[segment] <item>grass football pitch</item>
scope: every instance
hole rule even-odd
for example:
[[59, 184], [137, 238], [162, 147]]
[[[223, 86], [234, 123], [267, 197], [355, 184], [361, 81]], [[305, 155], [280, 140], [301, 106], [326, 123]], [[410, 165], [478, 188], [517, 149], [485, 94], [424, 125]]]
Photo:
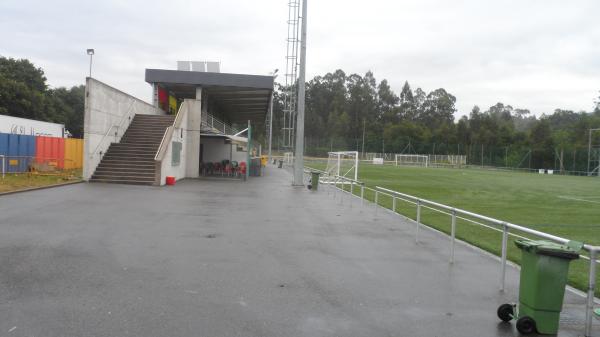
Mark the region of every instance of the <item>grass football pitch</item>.
[[[359, 179], [372, 188], [379, 186], [451, 206], [574, 240], [600, 246], [600, 178], [537, 174], [506, 171], [475, 169], [429, 168], [386, 165], [376, 165], [361, 163], [359, 170]], [[502, 234], [458, 219], [456, 237], [498, 255], [501, 253]], [[588, 279], [588, 261], [581, 259], [571, 264], [569, 279], [570, 284], [582, 290], [587, 289]], [[451, 224], [450, 217], [424, 208], [421, 214], [421, 219], [424, 224], [449, 234]], [[416, 206], [397, 200], [397, 212], [412, 219], [416, 218]], [[520, 252], [513, 243], [515, 237], [511, 236], [509, 244], [508, 254], [509, 260], [520, 263]], [[383, 206], [391, 209], [392, 201], [390, 197], [379, 195], [379, 203]], [[308, 162], [307, 166], [322, 169], [326, 167], [326, 161]], [[366, 192], [366, 198], [374, 200], [373, 192]], [[523, 233], [513, 233], [526, 237]], [[600, 295], [598, 289], [595, 294]]]

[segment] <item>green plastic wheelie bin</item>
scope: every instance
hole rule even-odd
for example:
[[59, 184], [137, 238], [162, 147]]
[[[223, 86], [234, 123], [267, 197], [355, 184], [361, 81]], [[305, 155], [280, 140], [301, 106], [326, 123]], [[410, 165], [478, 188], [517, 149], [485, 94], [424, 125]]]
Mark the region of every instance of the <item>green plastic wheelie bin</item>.
[[553, 242], [541, 240], [516, 240], [515, 244], [522, 252], [519, 293], [519, 302], [518, 307], [513, 304], [504, 304], [499, 307], [497, 312], [500, 319], [507, 322], [513, 319], [517, 319], [517, 329], [524, 334], [532, 333], [536, 331], [541, 334], [554, 334], [558, 332], [559, 319], [562, 308], [570, 261], [579, 258], [578, 252], [584, 244], [572, 241], [565, 245], [561, 245]]
[[318, 190], [319, 182], [320, 172], [316, 172], [314, 171], [312, 172], [311, 173], [311, 178], [310, 189], [314, 190], [312, 191], [316, 191]]

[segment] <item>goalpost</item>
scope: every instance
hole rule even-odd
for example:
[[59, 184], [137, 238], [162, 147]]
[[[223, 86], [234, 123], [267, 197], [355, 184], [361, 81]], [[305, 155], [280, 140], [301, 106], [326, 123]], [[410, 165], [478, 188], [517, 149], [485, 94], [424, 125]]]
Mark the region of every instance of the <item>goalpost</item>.
[[329, 176], [339, 176], [344, 177], [355, 180], [358, 180], [358, 172], [359, 162], [358, 151], [343, 151], [339, 152], [328, 152], [328, 159], [326, 171]]
[[395, 165], [397, 166], [402, 165], [417, 166], [421, 166], [428, 167], [429, 165], [429, 157], [426, 155], [418, 155], [400, 154], [396, 154], [395, 157]]

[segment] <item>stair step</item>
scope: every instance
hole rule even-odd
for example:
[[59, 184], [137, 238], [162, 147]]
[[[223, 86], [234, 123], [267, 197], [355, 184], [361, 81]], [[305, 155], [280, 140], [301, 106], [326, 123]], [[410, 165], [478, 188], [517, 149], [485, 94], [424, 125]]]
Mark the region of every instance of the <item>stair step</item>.
[[105, 174], [94, 174], [91, 179], [101, 179], [120, 180], [141, 181], [149, 181], [153, 182], [154, 180], [154, 175], [125, 175]]
[[154, 185], [154, 181], [146, 181], [126, 180], [120, 180], [106, 179], [104, 178], [100, 179], [96, 178], [96, 179], [92, 178], [91, 177], [90, 182], [95, 183], [106, 183], [119, 184], [140, 185]]

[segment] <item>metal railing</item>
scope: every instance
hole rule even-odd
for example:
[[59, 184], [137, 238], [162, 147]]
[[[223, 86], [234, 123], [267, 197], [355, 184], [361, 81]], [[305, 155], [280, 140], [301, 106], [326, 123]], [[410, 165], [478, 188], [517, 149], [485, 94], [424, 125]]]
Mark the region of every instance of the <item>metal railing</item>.
[[233, 135], [237, 133], [237, 130], [230, 125], [213, 116], [212, 114], [208, 113], [201, 113], [201, 122], [204, 127], [209, 127], [218, 132], [227, 135]]
[[116, 128], [116, 131], [114, 133], [114, 141], [115, 143], [119, 141], [118, 133], [122, 129], [126, 131], [127, 127], [123, 128], [125, 121], [132, 121], [131, 114], [134, 109], [135, 98], [133, 99], [127, 111], [121, 118], [118, 124], [114, 124], [110, 126], [99, 142], [94, 151], [90, 154], [90, 158], [92, 158], [98, 154], [103, 151], [99, 151], [101, 147], [105, 147], [103, 145], [113, 129]]
[[[499, 282], [501, 291], [505, 291], [505, 285], [508, 249], [508, 240], [509, 236], [525, 239], [529, 239], [510, 231], [516, 231], [559, 243], [566, 244], [572, 241], [561, 237], [490, 217], [396, 191], [378, 186], [374, 189], [365, 186], [363, 182], [336, 175], [330, 175], [324, 171], [309, 168], [305, 173], [318, 172], [324, 177], [319, 180], [321, 184], [329, 187], [327, 194], [333, 193], [334, 198], [338, 197], [336, 191], [341, 191], [340, 201], [343, 205], [343, 197], [345, 193], [350, 196], [350, 207], [352, 207], [352, 198], [361, 198], [361, 206], [370, 201], [365, 198], [365, 191], [372, 191], [376, 216], [380, 206], [380, 196], [389, 196], [392, 200], [391, 212], [415, 223], [415, 242], [419, 242], [419, 229], [424, 225], [421, 220], [422, 209], [427, 209], [450, 216], [450, 242], [449, 263], [453, 264], [455, 259], [455, 249], [457, 226], [458, 219], [489, 229], [502, 233], [502, 242], [500, 259], [501, 263]], [[594, 310], [596, 283], [596, 264], [600, 263], [597, 259], [600, 247], [584, 243], [583, 248], [590, 256], [581, 255], [581, 258], [589, 261], [589, 267], [586, 308], [585, 329], [585, 337], [592, 336], [592, 326], [594, 319]], [[397, 212], [397, 200], [415, 205], [416, 209], [416, 216], [414, 220]], [[354, 193], [354, 186], [360, 187], [359, 194]]]

